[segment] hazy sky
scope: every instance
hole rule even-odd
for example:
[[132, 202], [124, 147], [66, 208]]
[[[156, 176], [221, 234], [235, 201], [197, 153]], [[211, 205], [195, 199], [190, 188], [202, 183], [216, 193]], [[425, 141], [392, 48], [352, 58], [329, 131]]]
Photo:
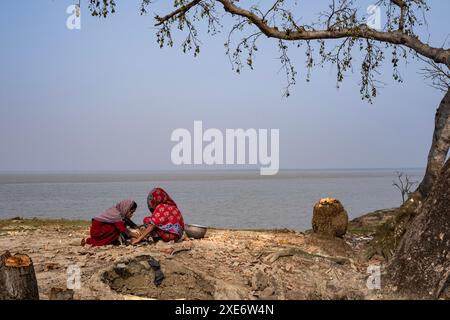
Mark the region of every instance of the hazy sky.
[[[354, 75], [349, 75], [338, 91], [335, 85], [335, 73], [332, 67], [314, 70], [310, 84], [305, 81], [304, 55], [299, 51], [290, 51], [299, 71], [298, 82], [288, 99], [282, 97], [285, 77], [280, 68], [276, 43], [272, 40], [262, 40], [253, 71], [246, 69], [240, 76], [232, 71], [223, 44], [230, 26], [225, 22], [225, 31], [214, 37], [202, 35], [203, 47], [199, 58], [181, 52], [178, 41], [174, 48], [160, 49], [156, 43], [152, 15], [139, 16], [139, 1], [118, 1], [117, 13], [105, 20], [92, 17], [87, 12], [86, 1], [82, 1], [81, 31], [66, 29], [67, 8], [73, 1], [16, 0], [3, 2], [0, 14], [0, 170], [148, 170], [175, 169], [170, 160], [170, 152], [174, 144], [170, 139], [171, 132], [178, 127], [192, 130], [194, 120], [202, 120], [205, 128], [280, 128], [280, 163], [282, 168], [366, 168], [421, 167], [425, 165], [432, 134], [434, 114], [443, 94], [426, 85], [418, 72], [422, 64], [413, 60], [401, 69], [405, 84], [393, 83], [388, 63], [379, 79], [386, 84], [372, 105], [361, 100], [359, 92], [359, 66], [355, 65]], [[440, 46], [445, 42], [450, 30], [450, 1], [433, 0], [428, 18], [431, 45]]]

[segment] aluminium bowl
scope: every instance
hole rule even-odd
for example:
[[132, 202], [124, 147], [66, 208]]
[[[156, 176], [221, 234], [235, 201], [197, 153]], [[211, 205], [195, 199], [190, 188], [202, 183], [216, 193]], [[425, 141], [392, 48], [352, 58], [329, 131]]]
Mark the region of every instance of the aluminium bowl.
[[190, 238], [199, 239], [204, 237], [206, 233], [207, 229], [207, 227], [199, 225], [193, 224], [185, 224], [185, 229], [186, 235]]

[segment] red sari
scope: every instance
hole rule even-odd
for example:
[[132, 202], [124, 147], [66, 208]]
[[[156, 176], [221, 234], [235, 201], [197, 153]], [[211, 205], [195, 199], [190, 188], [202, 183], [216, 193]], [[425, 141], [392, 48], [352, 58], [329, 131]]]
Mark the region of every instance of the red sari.
[[128, 199], [120, 202], [113, 207], [106, 210], [101, 214], [92, 219], [92, 222], [90, 230], [90, 238], [86, 239], [86, 243], [95, 246], [102, 246], [112, 244], [118, 241], [120, 235], [126, 233], [127, 229], [124, 220], [131, 207], [136, 205], [133, 200]]
[[86, 243], [95, 246], [101, 246], [113, 244], [118, 241], [120, 234], [125, 233], [126, 229], [125, 222], [121, 221], [114, 223], [110, 223], [102, 222], [92, 219], [92, 224], [90, 228], [90, 238], [86, 239]]
[[174, 240], [177, 241], [182, 238], [184, 231], [184, 226], [185, 226], [183, 217], [176, 204], [167, 193], [161, 188], [155, 188], [148, 194], [147, 202], [149, 209], [153, 215], [145, 217], [143, 222], [146, 227], [151, 224], [155, 226], [155, 228], [151, 235], [155, 239], [161, 239], [167, 242]]

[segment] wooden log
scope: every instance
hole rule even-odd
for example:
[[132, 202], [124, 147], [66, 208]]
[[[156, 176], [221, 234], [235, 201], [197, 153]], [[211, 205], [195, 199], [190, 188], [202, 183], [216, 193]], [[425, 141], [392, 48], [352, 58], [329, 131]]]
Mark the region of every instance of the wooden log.
[[0, 256], [0, 300], [39, 300], [39, 295], [37, 281], [32, 260], [28, 255], [21, 254], [11, 255], [9, 251], [7, 251]]

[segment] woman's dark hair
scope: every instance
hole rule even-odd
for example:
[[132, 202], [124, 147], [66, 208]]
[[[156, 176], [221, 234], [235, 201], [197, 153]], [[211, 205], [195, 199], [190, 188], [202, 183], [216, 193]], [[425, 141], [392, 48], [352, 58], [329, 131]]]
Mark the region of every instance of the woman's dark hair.
[[137, 203], [133, 201], [133, 202], [130, 209], [133, 210], [135, 210], [137, 207]]

